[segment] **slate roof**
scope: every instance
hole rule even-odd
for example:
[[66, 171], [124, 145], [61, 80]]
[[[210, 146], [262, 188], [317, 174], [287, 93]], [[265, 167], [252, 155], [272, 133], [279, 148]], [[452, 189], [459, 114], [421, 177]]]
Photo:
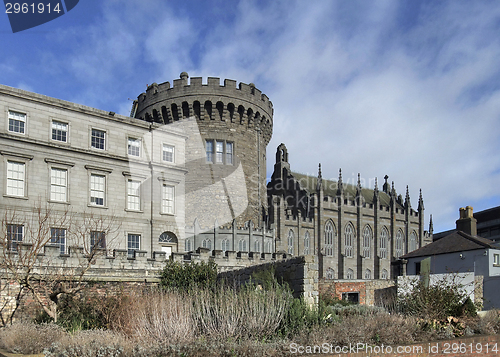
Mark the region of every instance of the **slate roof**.
[[[317, 182], [318, 178], [315, 176], [311, 176], [299, 173], [291, 172], [292, 176], [300, 183], [301, 187], [305, 189], [310, 193], [316, 192]], [[338, 183], [337, 181], [322, 179], [323, 191], [325, 196], [329, 196], [333, 197], [337, 196]], [[344, 195], [352, 200], [356, 197], [357, 186], [355, 185], [343, 183]], [[373, 205], [374, 189], [362, 188], [361, 193], [366, 203]], [[379, 192], [379, 199], [380, 205], [388, 207], [390, 206], [390, 196], [380, 189]], [[402, 204], [396, 203], [397, 208], [402, 208]]]
[[426, 256], [432, 256], [442, 254], [489, 248], [496, 249], [500, 249], [494, 245], [495, 242], [488, 239], [477, 236], [472, 236], [460, 231], [456, 231], [434, 242], [424, 246], [401, 257], [403, 259]]

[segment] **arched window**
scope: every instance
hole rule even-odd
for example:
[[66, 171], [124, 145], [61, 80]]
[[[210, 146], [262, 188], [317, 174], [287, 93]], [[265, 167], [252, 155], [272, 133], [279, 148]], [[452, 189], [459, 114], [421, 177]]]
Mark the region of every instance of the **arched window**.
[[346, 273], [346, 279], [354, 279], [354, 272], [353, 270], [349, 268]]
[[195, 117], [199, 120], [204, 118], [201, 118], [201, 105], [199, 101], [195, 101], [194, 103], [193, 101], [193, 109]]
[[370, 226], [366, 225], [363, 230], [363, 255], [366, 259], [371, 257], [371, 242], [373, 238], [372, 230]]
[[310, 236], [308, 231], [306, 231], [304, 239], [304, 255], [309, 255], [310, 253]]
[[294, 254], [294, 232], [291, 230], [289, 230], [288, 237], [288, 253], [292, 255]]
[[272, 243], [273, 242], [270, 241], [266, 242], [266, 247], [265, 252], [268, 253], [272, 253]]
[[388, 231], [386, 227], [383, 227], [381, 232], [380, 241], [380, 258], [386, 259], [387, 257], [387, 244], [389, 236], [389, 235]]
[[183, 118], [188, 118], [190, 114], [189, 106], [188, 102], [183, 102], [182, 105], [182, 114]]
[[414, 251], [414, 250], [418, 249], [418, 239], [416, 234], [414, 230], [410, 235], [409, 240], [409, 252]]
[[336, 230], [334, 225], [332, 221], [328, 221], [325, 226], [325, 237], [324, 239], [325, 247], [324, 251], [326, 256], [334, 256], [334, 239], [336, 235]]
[[326, 271], [326, 279], [333, 280], [335, 277], [335, 273], [333, 269], [329, 267]]
[[231, 122], [235, 122], [234, 121], [235, 105], [233, 103], [229, 103], [227, 106], [228, 114], [229, 112], [229, 117]]
[[345, 256], [348, 257], [353, 257], [353, 249], [354, 233], [354, 229], [351, 223], [348, 223], [345, 228]]
[[210, 251], [212, 248], [211, 242], [212, 243], [210, 239], [204, 239], [202, 242], [202, 247], [204, 248], [208, 248]]
[[365, 272], [364, 278], [368, 280], [371, 279], [371, 271], [370, 269], [366, 269]]
[[224, 253], [225, 252], [229, 250], [229, 240], [225, 239], [224, 238], [221, 242], [221, 249]]
[[188, 252], [192, 251], [192, 244], [190, 239], [186, 239], [185, 242], [185, 251]]
[[212, 119], [212, 102], [210, 101], [206, 101], [204, 105], [205, 113], [205, 119]]
[[216, 108], [218, 112], [219, 119], [221, 120], [225, 119], [223, 118], [224, 110], [224, 104], [220, 101], [216, 103]]
[[174, 121], [178, 121], [179, 119], [179, 115], [178, 108], [177, 104], [173, 103], [171, 105], [171, 111], [172, 117]]
[[260, 253], [260, 243], [257, 239], [254, 243], [254, 251]]
[[246, 252], [247, 250], [247, 243], [245, 239], [241, 239], [239, 242], [239, 251], [242, 252]]
[[395, 254], [396, 258], [398, 258], [404, 254], [404, 236], [402, 231], [403, 230], [399, 229], [396, 235], [395, 248]]
[[383, 269], [381, 273], [381, 279], [388, 279], [388, 271], [385, 269]]

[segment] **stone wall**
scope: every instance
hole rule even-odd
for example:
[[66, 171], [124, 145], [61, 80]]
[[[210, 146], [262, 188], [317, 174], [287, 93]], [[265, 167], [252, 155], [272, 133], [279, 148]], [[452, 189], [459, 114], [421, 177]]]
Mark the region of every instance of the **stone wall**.
[[342, 293], [359, 293], [359, 303], [374, 306], [386, 306], [391, 303], [392, 303], [396, 293], [396, 283], [392, 280], [344, 280], [340, 281], [334, 280], [321, 279], [318, 286], [320, 294], [328, 294], [335, 298], [342, 299]]

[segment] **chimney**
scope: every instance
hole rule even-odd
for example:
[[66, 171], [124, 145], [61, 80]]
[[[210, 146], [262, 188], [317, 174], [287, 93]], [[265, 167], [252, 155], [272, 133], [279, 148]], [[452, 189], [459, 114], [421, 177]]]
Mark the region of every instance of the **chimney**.
[[470, 235], [475, 236], [477, 235], [477, 220], [473, 216], [473, 209], [471, 206], [467, 206], [467, 207], [459, 209], [460, 217], [456, 222], [456, 229]]

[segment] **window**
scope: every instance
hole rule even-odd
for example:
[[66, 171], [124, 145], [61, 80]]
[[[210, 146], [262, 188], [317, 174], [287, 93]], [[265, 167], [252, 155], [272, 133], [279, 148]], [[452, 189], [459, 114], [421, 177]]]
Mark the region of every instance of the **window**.
[[347, 224], [345, 228], [345, 237], [344, 235], [345, 241], [345, 256], [348, 257], [353, 257], [353, 246], [354, 230], [351, 224]]
[[500, 266], [500, 254], [494, 254], [493, 257], [494, 258], [493, 261], [493, 265], [496, 266]]
[[325, 246], [325, 255], [328, 256], [333, 256], [334, 254], [334, 245], [333, 245], [335, 233], [335, 229], [333, 223], [330, 221], [328, 221], [325, 226], [325, 240], [324, 238]]
[[91, 231], [90, 234], [90, 248], [91, 250], [98, 249], [105, 249], [106, 247], [105, 232], [99, 231]]
[[381, 275], [381, 279], [388, 279], [388, 271], [385, 269], [383, 269]]
[[304, 255], [309, 255], [310, 253], [310, 237], [309, 232], [306, 231], [304, 241]]
[[355, 304], [359, 304], [359, 292], [346, 292], [342, 293], [342, 300], [348, 301], [351, 303]]
[[260, 243], [259, 241], [255, 241], [254, 244], [254, 252], [260, 253]]
[[174, 186], [170, 186], [170, 185], [165, 184], [163, 185], [162, 196], [162, 202], [161, 206], [162, 208], [162, 213], [167, 214], [174, 214], [175, 208], [175, 191]]
[[409, 252], [413, 251], [417, 249], [418, 249], [418, 239], [416, 234], [414, 231], [410, 234], [409, 241]]
[[185, 250], [186, 252], [190, 252], [192, 249], [191, 241], [190, 239], [186, 239], [185, 242]]
[[9, 161], [7, 163], [7, 195], [9, 195], [21, 197], [25, 197], [25, 163], [21, 162]]
[[127, 209], [132, 210], [139, 211], [141, 206], [140, 205], [140, 185], [141, 185], [140, 181], [134, 181], [136, 180], [129, 179], [127, 182]]
[[326, 272], [326, 279], [331, 280], [335, 279], [334, 278], [335, 273], [333, 269], [332, 268], [328, 268]]
[[370, 269], [366, 269], [365, 272], [364, 278], [367, 280], [371, 279], [371, 271]]
[[105, 206], [105, 185], [106, 177], [103, 175], [91, 174], [90, 179], [90, 203], [97, 206]]
[[25, 134], [26, 114], [12, 111], [9, 111], [8, 114], [9, 124], [8, 131], [21, 134]]
[[206, 161], [209, 163], [213, 163], [213, 141], [211, 140], [207, 140], [206, 143]]
[[372, 235], [372, 231], [371, 229], [368, 225], [364, 227], [363, 234], [363, 256], [366, 258], [370, 258], [371, 254], [371, 247]]
[[346, 279], [354, 279], [354, 272], [353, 270], [349, 268], [347, 271], [346, 275]]
[[96, 129], [92, 129], [91, 132], [91, 147], [97, 149], [104, 150], [105, 148], [105, 138], [106, 134], [105, 131], [100, 130]]
[[128, 138], [128, 155], [133, 156], [140, 157], [141, 149], [141, 143], [140, 139], [132, 138]]
[[61, 122], [53, 120], [52, 123], [52, 140], [57, 141], [63, 142], [67, 142], [68, 140], [68, 124], [66, 123]]
[[266, 244], [266, 253], [272, 253], [272, 242], [270, 241], [269, 240]]
[[211, 250], [212, 246], [211, 244], [211, 240], [209, 239], [204, 239], [202, 242], [202, 247]]
[[294, 232], [291, 230], [289, 230], [288, 237], [288, 253], [292, 255], [294, 254]]
[[51, 228], [51, 234], [50, 243], [53, 244], [58, 245], [60, 249], [60, 254], [66, 254], [66, 229], [60, 228]]
[[68, 176], [68, 171], [65, 169], [51, 168], [50, 177], [50, 200], [52, 201], [67, 202]]
[[399, 229], [396, 235], [395, 250], [396, 259], [397, 258], [398, 258], [404, 254], [403, 246], [404, 242], [403, 241], [403, 232], [400, 230]]
[[242, 252], [246, 252], [247, 250], [247, 243], [245, 239], [241, 239], [239, 242], [239, 251]]
[[162, 156], [163, 160], [163, 161], [170, 162], [174, 163], [174, 146], [163, 144]]
[[140, 243], [141, 235], [139, 234], [128, 234], [127, 244], [128, 252], [128, 257], [133, 258], [135, 258], [136, 251], [140, 249]]
[[234, 144], [231, 142], [226, 142], [226, 164], [231, 165], [233, 164], [233, 148]]
[[234, 142], [228, 142], [221, 140], [206, 140], [206, 159], [207, 163], [214, 163], [214, 156], [215, 158], [215, 163], [221, 164], [234, 165]]
[[383, 227], [381, 234], [380, 241], [380, 258], [384, 259], [387, 258], [387, 244], [389, 235], [388, 232], [387, 228]]
[[221, 250], [224, 252], [228, 251], [230, 249], [229, 246], [229, 240], [225, 239], [224, 238], [221, 242]]
[[18, 244], [22, 242], [23, 239], [24, 227], [23, 225], [8, 224], [7, 227], [7, 238], [8, 246], [9, 250], [13, 251], [17, 251], [18, 249]]
[[224, 162], [223, 158], [224, 154], [224, 142], [222, 141], [216, 141], [216, 162], [218, 163], [222, 163]]

